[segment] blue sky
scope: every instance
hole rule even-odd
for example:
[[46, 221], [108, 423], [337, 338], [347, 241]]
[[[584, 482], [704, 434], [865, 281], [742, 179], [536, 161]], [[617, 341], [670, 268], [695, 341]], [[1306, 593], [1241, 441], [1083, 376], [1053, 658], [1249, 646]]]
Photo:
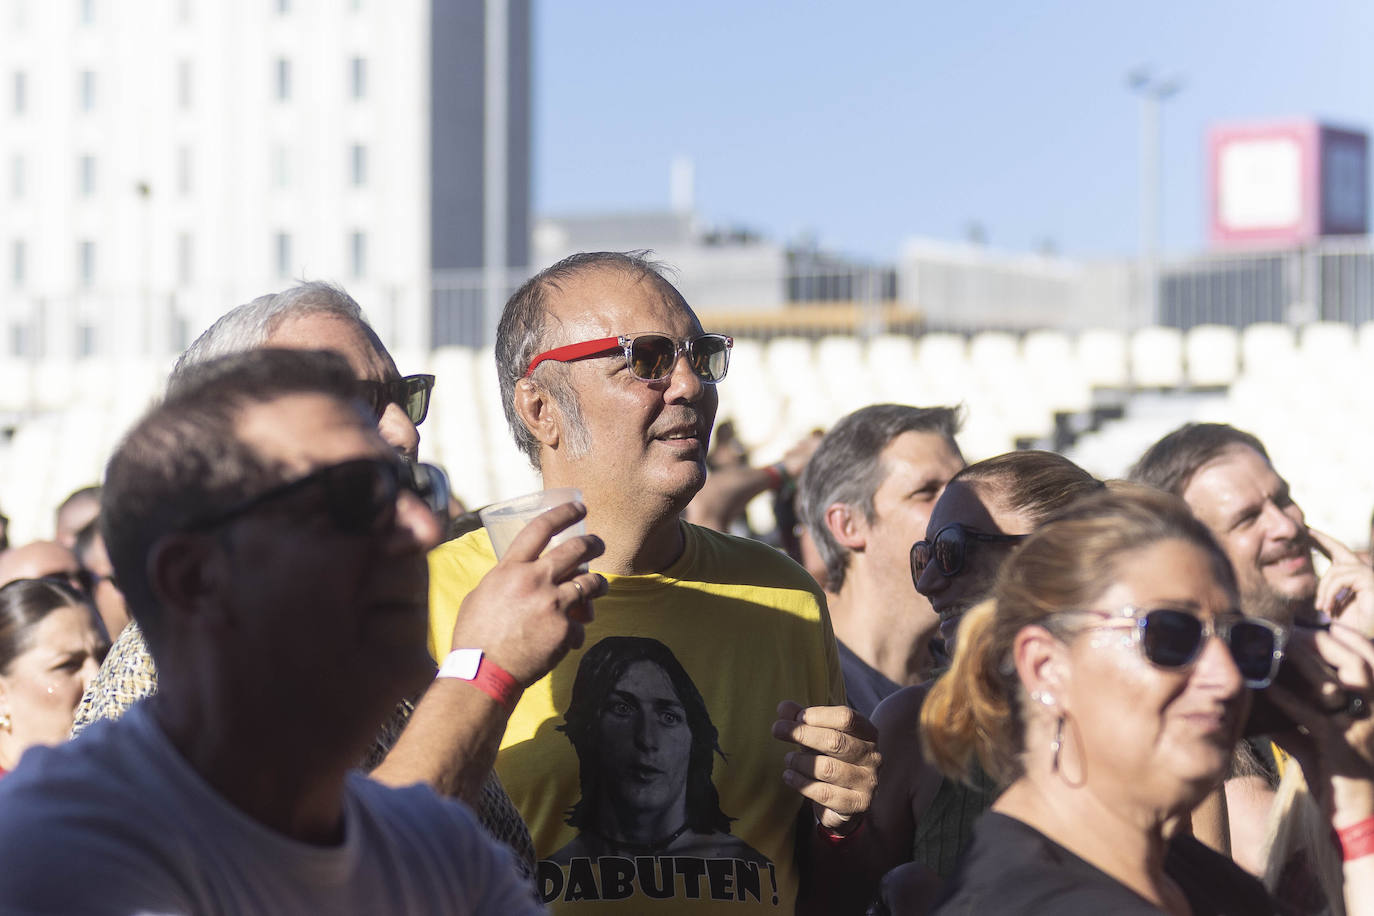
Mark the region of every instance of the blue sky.
[[1163, 110], [1163, 243], [1166, 251], [1197, 251], [1205, 242], [1205, 131], [1212, 122], [1311, 116], [1368, 131], [1374, 123], [1374, 2], [1087, 2], [752, 2], [748, 0], [534, 0], [534, 201], [537, 214], [667, 208], [669, 164], [676, 154], [695, 160], [697, 210], [711, 224], [747, 226], [784, 242], [811, 233], [825, 246], [857, 256], [890, 260], [908, 236], [961, 240], [972, 221], [980, 223], [995, 248], [1030, 249], [1049, 239], [1062, 253], [1078, 255], [1133, 253], [1139, 244], [1139, 103], [1126, 87], [1126, 72], [1143, 63], [1187, 85]]

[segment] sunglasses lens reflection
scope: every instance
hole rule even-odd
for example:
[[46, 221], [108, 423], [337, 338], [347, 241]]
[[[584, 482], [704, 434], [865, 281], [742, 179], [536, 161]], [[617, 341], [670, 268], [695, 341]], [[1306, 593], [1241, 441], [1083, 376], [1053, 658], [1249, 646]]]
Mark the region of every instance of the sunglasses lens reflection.
[[670, 373], [676, 354], [676, 343], [669, 338], [659, 335], [642, 335], [633, 339], [630, 349], [630, 367], [633, 374], [638, 378], [646, 380], [655, 380], [667, 377]]
[[1162, 667], [1173, 668], [1185, 666], [1195, 658], [1200, 648], [1203, 634], [1203, 625], [1200, 619], [1183, 611], [1157, 610], [1147, 614], [1143, 631], [1143, 646], [1146, 657], [1153, 663]]
[[424, 375], [409, 376], [401, 381], [404, 389], [401, 393], [403, 399], [398, 399], [398, 403], [402, 404], [411, 422], [417, 426], [423, 422], [427, 415], [431, 393], [433, 386], [433, 377]]
[[925, 541], [920, 541], [914, 544], [910, 556], [910, 564], [913, 575], [918, 575], [923, 572], [929, 563], [931, 558], [931, 551], [929, 543]]
[[689, 345], [692, 366], [695, 373], [704, 380], [714, 382], [720, 381], [725, 376], [728, 366], [729, 346], [726, 339], [717, 335], [708, 335], [692, 341]]
[[[631, 341], [629, 358], [631, 372], [638, 378], [645, 380], [658, 380], [668, 377], [672, 372], [678, 351], [676, 341], [664, 335], [649, 334], [636, 337]], [[695, 374], [704, 381], [717, 382], [724, 378], [728, 367], [729, 340], [721, 335], [704, 335], [687, 342], [686, 349], [689, 364]]]
[[1246, 621], [1234, 623], [1230, 631], [1229, 645], [1233, 658], [1246, 681], [1263, 681], [1270, 677], [1273, 664], [1273, 657], [1275, 649], [1275, 635], [1269, 628], [1257, 623]]
[[934, 559], [941, 572], [947, 576], [952, 576], [962, 569], [965, 551], [965, 542], [962, 529], [958, 527], [950, 527], [938, 532], [934, 546]]

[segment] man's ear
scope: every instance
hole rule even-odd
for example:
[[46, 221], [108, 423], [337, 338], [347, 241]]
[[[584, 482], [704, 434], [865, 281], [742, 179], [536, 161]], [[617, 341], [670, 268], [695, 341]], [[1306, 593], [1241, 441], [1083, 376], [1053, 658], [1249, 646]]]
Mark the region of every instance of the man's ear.
[[867, 526], [861, 514], [857, 512], [848, 504], [836, 502], [826, 508], [824, 518], [831, 535], [840, 544], [851, 550], [860, 550], [866, 547]]
[[149, 550], [146, 562], [146, 572], [151, 590], [171, 622], [171, 618], [203, 617], [214, 611], [229, 577], [226, 551], [212, 533], [175, 532], [158, 539]]
[[529, 432], [545, 447], [556, 448], [561, 436], [561, 417], [552, 398], [543, 387], [529, 379], [521, 379], [516, 382], [513, 395], [513, 401], [516, 414]]

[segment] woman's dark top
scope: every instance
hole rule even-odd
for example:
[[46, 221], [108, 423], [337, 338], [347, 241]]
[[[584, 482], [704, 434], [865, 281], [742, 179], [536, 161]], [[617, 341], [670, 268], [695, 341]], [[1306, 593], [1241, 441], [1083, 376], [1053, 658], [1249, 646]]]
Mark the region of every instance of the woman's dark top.
[[[1055, 914], [1059, 916], [1157, 916], [1159, 909], [1094, 866], [1017, 819], [990, 810], [980, 821], [964, 858], [943, 891], [933, 913], [946, 916]], [[1230, 861], [1190, 836], [1179, 836], [1171, 840], [1164, 870], [1179, 885], [1195, 916], [1271, 916], [1278, 912], [1260, 882]]]
[[930, 868], [942, 879], [949, 879], [972, 840], [975, 826], [997, 798], [999, 790], [975, 760], [970, 784], [944, 777], [927, 809], [918, 820], [913, 839], [912, 860]]

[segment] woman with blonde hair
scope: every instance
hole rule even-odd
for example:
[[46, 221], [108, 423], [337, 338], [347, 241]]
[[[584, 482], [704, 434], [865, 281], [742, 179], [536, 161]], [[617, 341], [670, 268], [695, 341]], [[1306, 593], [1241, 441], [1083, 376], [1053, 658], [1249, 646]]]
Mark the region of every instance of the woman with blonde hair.
[[[927, 756], [949, 776], [967, 776], [975, 760], [1006, 789], [975, 828], [974, 837], [934, 911], [943, 914], [1261, 914], [1278, 912], [1260, 882], [1191, 836], [1167, 830], [1222, 782], [1249, 711], [1251, 690], [1268, 686], [1284, 656], [1285, 630], [1272, 623], [1240, 615], [1234, 573], [1216, 542], [1179, 499], [1159, 492], [1131, 489], [1085, 498], [1045, 524], [1004, 564], [991, 598], [965, 616], [952, 668], [932, 690], [921, 712], [922, 736]], [[1268, 696], [1311, 734], [1325, 767], [1334, 826], [1345, 844], [1345, 895], [1350, 913], [1368, 912], [1374, 901], [1374, 731], [1367, 720], [1325, 713], [1277, 684]], [[1329, 632], [1294, 634], [1289, 663], [1315, 672], [1323, 659], [1346, 692], [1374, 700], [1374, 647], [1337, 623]]]

